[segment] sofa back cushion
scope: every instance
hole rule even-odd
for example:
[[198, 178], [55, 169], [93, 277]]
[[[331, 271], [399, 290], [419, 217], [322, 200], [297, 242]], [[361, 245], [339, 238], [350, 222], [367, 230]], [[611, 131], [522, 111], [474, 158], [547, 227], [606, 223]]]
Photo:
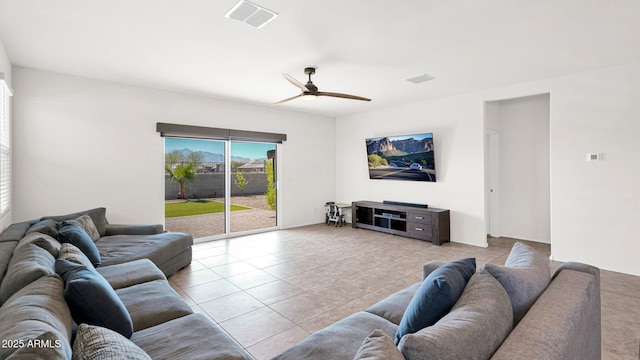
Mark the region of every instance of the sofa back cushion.
[[[11, 342], [0, 345], [0, 358], [4, 359], [12, 355], [18, 358], [31, 359], [71, 359], [71, 348], [70, 344], [72, 320], [68, 307], [63, 297], [63, 281], [55, 274], [42, 277], [29, 284], [19, 291], [6, 301], [0, 309], [0, 339]], [[35, 342], [29, 346], [28, 341], [37, 341], [38, 346], [34, 346]]]
[[[602, 359], [602, 340], [601, 293], [598, 269], [584, 264], [572, 263], [563, 263], [555, 277], [517, 326], [513, 330], [493, 356], [491, 360], [532, 359], [567, 359], [598, 360]], [[627, 316], [626, 312], [620, 312], [620, 316]]]
[[36, 221], [27, 221], [19, 223], [14, 223], [8, 226], [0, 235], [0, 243], [10, 241], [18, 241], [23, 238], [26, 232]]
[[0, 304], [5, 302], [18, 291], [39, 278], [47, 275], [54, 274], [54, 269], [55, 259], [50, 252], [33, 243], [27, 243], [22, 245], [20, 244], [15, 248], [6, 273], [0, 285]]
[[63, 223], [62, 227], [59, 229], [58, 240], [62, 243], [70, 243], [77, 247], [84, 253], [94, 266], [101, 266], [101, 258], [100, 253], [94, 242], [86, 232], [78, 225], [70, 223]]
[[513, 309], [514, 315], [514, 327], [522, 319], [532, 305], [549, 284], [550, 280], [550, 273], [548, 261], [532, 248], [520, 242], [516, 242], [513, 247], [504, 266], [500, 266], [488, 263], [482, 267], [492, 274], [502, 285], [509, 295]]
[[58, 258], [55, 263], [55, 270], [63, 279], [65, 283], [64, 297], [68, 304], [73, 318], [78, 324], [83, 323], [109, 328], [128, 338], [133, 334], [133, 324], [130, 316], [125, 306], [117, 295], [115, 291], [103, 277], [93, 269]]
[[483, 269], [472, 276], [459, 299], [449, 313], [432, 326], [423, 329], [413, 334], [409, 334], [403, 337], [398, 346], [404, 356], [407, 360], [428, 359], [450, 360], [465, 359], [489, 359], [512, 330], [513, 314], [509, 297], [504, 289], [494, 277]]
[[[7, 272], [8, 267], [12, 257], [13, 252], [18, 242], [16, 241], [8, 241], [4, 242], [0, 242], [0, 284], [1, 284]], [[1, 300], [0, 303], [1, 305]]]
[[475, 258], [466, 258], [447, 263], [430, 273], [420, 286], [407, 307], [396, 332], [395, 341], [397, 345], [405, 334], [416, 332], [435, 323], [448, 312], [461, 295], [467, 283], [477, 268]]
[[54, 238], [57, 238], [58, 230], [58, 224], [55, 220], [51, 219], [46, 219], [37, 222], [33, 225], [27, 230], [27, 234], [35, 232], [46, 234]]
[[85, 214], [90, 216], [100, 236], [105, 236], [106, 231], [106, 227], [108, 223], [106, 216], [106, 208], [101, 207], [92, 209], [64, 215], [45, 216], [40, 220], [52, 219], [58, 222], [61, 222], [75, 219]]
[[42, 233], [36, 232], [28, 233], [18, 242], [16, 249], [31, 244], [41, 247], [47, 251], [55, 258], [58, 256], [61, 244], [60, 242], [48, 235]]

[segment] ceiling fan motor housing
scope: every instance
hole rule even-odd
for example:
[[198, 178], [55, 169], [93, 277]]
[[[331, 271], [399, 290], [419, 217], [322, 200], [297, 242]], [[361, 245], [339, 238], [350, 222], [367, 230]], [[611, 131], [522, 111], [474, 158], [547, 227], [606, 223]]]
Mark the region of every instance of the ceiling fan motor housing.
[[371, 99], [353, 95], [339, 93], [329, 92], [319, 92], [317, 87], [313, 83], [311, 79], [311, 75], [315, 74], [317, 68], [313, 67], [305, 67], [304, 72], [308, 77], [308, 82], [304, 85], [288, 74], [283, 73], [282, 75], [292, 84], [301, 90], [302, 90], [302, 93], [296, 96], [289, 98], [283, 100], [272, 105], [281, 104], [297, 98], [310, 99], [314, 99], [320, 96], [327, 96], [331, 97], [342, 98], [365, 101], [371, 101]]
[[315, 68], [311, 67], [308, 67], [304, 69], [304, 73], [308, 75], [309, 78], [307, 84], [306, 82], [305, 86], [308, 90], [308, 92], [304, 92], [305, 94], [312, 95], [316, 95], [318, 92], [318, 88], [315, 86], [311, 80], [311, 75], [315, 74]]

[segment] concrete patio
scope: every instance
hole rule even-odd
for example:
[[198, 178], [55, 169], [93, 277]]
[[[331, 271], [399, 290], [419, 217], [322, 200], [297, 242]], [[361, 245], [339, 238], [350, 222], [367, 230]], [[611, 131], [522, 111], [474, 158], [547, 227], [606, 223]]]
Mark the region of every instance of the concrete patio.
[[[269, 208], [264, 195], [253, 195], [251, 196], [233, 196], [230, 203], [251, 208], [247, 210], [239, 210], [231, 212], [231, 232], [238, 232], [276, 226], [276, 211]], [[175, 231], [191, 233], [194, 239], [214, 235], [224, 234], [224, 213], [212, 213], [199, 215], [168, 218], [165, 219], [165, 228], [169, 231]], [[223, 202], [223, 198], [208, 199], [209, 200]]]

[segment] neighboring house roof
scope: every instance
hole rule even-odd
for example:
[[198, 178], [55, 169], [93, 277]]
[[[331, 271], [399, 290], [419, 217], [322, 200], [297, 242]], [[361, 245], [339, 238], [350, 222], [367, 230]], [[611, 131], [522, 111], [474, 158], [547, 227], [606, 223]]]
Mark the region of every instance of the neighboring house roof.
[[239, 167], [239, 169], [263, 169], [264, 167], [264, 160], [252, 160], [248, 162]]

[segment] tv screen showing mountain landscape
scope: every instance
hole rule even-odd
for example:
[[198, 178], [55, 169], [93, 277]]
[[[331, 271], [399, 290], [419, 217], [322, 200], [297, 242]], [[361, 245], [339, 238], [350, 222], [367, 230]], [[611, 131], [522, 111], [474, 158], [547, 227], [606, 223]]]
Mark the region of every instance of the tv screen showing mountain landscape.
[[412, 135], [374, 138], [366, 139], [366, 145], [368, 157], [368, 161], [369, 175], [370, 179], [380, 179], [435, 182], [436, 178], [433, 137], [432, 133], [425, 133]]

